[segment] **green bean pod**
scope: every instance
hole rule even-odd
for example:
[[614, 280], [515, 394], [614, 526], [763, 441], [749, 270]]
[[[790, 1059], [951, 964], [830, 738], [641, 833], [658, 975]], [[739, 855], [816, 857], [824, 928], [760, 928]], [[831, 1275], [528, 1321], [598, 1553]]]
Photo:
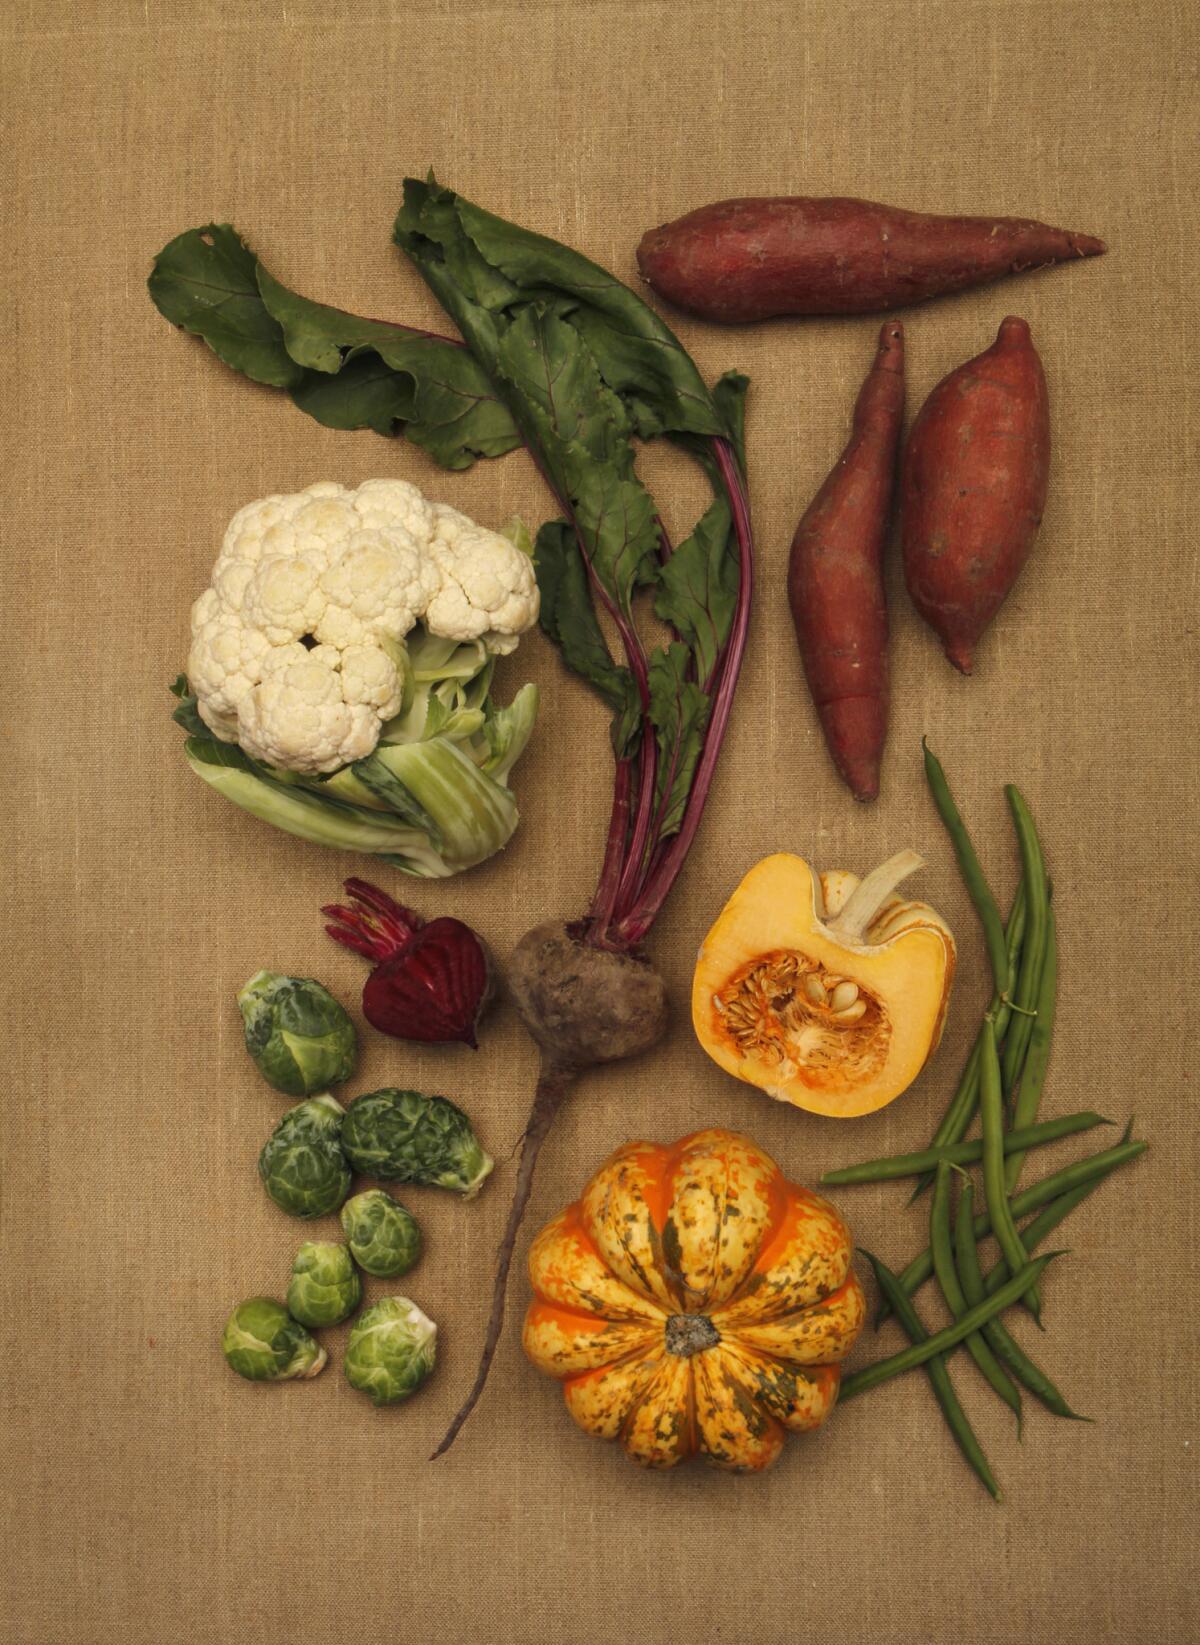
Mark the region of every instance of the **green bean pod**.
[[1049, 907], [1049, 890], [1040, 842], [1029, 809], [1015, 785], [1009, 784], [1005, 789], [1017, 834], [1028, 903], [1026, 936], [1012, 998], [1018, 1008], [1006, 1034], [1002, 1066], [1002, 1089], [1005, 1100], [1012, 1102], [1021, 1073], [1037, 1009], [1046, 948]]
[[[1027, 1356], [1014, 1340], [1001, 1320], [993, 1319], [983, 1329], [984, 1336], [998, 1359], [1023, 1386], [1057, 1415], [1074, 1420], [1086, 1420], [1073, 1411], [1050, 1378]], [[973, 1186], [968, 1182], [963, 1189], [955, 1225], [955, 1254], [957, 1270], [965, 1297], [970, 1304], [976, 1305], [984, 1300], [987, 1290], [980, 1268], [978, 1248], [973, 1235]]]
[[[1022, 1243], [1030, 1253], [1098, 1186], [1104, 1177], [1095, 1177], [1058, 1196], [1021, 1229]], [[1002, 1254], [986, 1277], [985, 1291], [991, 1295], [1007, 1277], [1010, 1270]]]
[[993, 973], [996, 993], [1002, 1000], [1009, 998], [1013, 987], [1004, 928], [996, 901], [984, 874], [963, 819], [954, 801], [942, 766], [923, 739], [922, 744], [927, 782], [938, 813], [949, 835], [964, 882], [982, 925]]
[[[931, 1169], [935, 1170], [942, 1161], [958, 1165], [975, 1163], [982, 1158], [984, 1142], [978, 1138], [906, 1154], [865, 1161], [823, 1173], [818, 1181], [825, 1186], [846, 1186], [894, 1180]], [[1093, 1111], [1082, 1111], [1003, 1133], [1001, 1143], [1005, 1153], [1042, 1146], [1111, 1122]]]
[[[983, 1136], [982, 1171], [987, 1202], [993, 1231], [1011, 1271], [1015, 1272], [1028, 1264], [1028, 1256], [1021, 1241], [1005, 1186], [1004, 1169], [1004, 1128], [1000, 1068], [991, 1022], [985, 1020], [981, 1063], [980, 1106]], [[1021, 1299], [1040, 1325], [1041, 1301], [1036, 1287], [1032, 1287]]]
[[[1033, 1021], [1012, 1111], [1013, 1134], [1036, 1121], [1049, 1058], [1057, 995], [1057, 940], [1055, 915], [1052, 905], [1047, 911], [1045, 950], [1037, 1000], [1037, 1016]], [[1024, 1159], [1024, 1150], [1018, 1149], [1008, 1154], [1005, 1164], [1005, 1181], [1007, 1192], [1011, 1195], [1019, 1179]]]
[[[1019, 1299], [1031, 1286], [1036, 1284], [1046, 1265], [1062, 1252], [1053, 1252], [1039, 1258], [1021, 1268], [981, 1304], [971, 1308], [958, 1320], [925, 1340], [887, 1358], [875, 1362], [854, 1373], [842, 1382], [839, 1397], [841, 1401], [855, 1397], [896, 1375], [904, 1373], [955, 1346]], [[864, 1252], [870, 1262], [876, 1261], [869, 1253]]]
[[[1144, 1153], [1149, 1146], [1145, 1141], [1125, 1141], [1115, 1147], [1085, 1158], [1048, 1176], [1019, 1193], [1011, 1202], [1012, 1214], [1019, 1219], [1045, 1206], [1045, 1216], [1058, 1212], [1047, 1225], [1052, 1228], [1114, 1171]], [[933, 1276], [932, 1251], [927, 1247], [897, 1276], [902, 1289], [910, 1296]], [[985, 1209], [975, 1214], [974, 1235], [977, 1242], [990, 1234], [992, 1227], [990, 1213]], [[990, 1286], [995, 1272], [987, 1277]], [[883, 1323], [880, 1315], [875, 1323]]]
[[[968, 1463], [994, 1499], [1000, 1502], [1001, 1493], [987, 1460], [953, 1388], [943, 1356], [935, 1356], [927, 1361], [925, 1369], [950, 1431]], [[880, 1261], [868, 1253], [880, 1289], [891, 1303], [903, 1328], [914, 1346], [926, 1343], [930, 1338], [912, 1304], [902, 1291], [894, 1274]], [[843, 1382], [841, 1399], [847, 1383]]]
[[[970, 1305], [984, 1301], [982, 1294], [970, 1298], [959, 1280], [951, 1237], [950, 1194], [951, 1164], [944, 1159], [937, 1165], [930, 1215], [930, 1241], [935, 1272], [948, 1310], [955, 1320], [960, 1319]], [[966, 1338], [964, 1344], [981, 1373], [996, 1393], [1015, 1413], [1019, 1436], [1022, 1422], [1022, 1404], [1019, 1392], [997, 1359], [981, 1331]], [[971, 1189], [968, 1181], [963, 1193]], [[977, 1251], [972, 1241], [972, 1254]]]
[[[955, 1093], [932, 1139], [932, 1147], [959, 1142], [969, 1128], [977, 1110], [979, 1089], [978, 1083], [981, 1036], [977, 1035]], [[1019, 960], [1026, 919], [1026, 898], [1023, 877], [1018, 883], [1006, 926], [1006, 945], [1010, 974], [1015, 974]], [[996, 1021], [998, 1036], [1004, 1033], [1009, 1017], [1008, 1006], [994, 993], [989, 1008]], [[933, 1182], [933, 1170], [923, 1173], [913, 1190], [909, 1203], [915, 1202]]]

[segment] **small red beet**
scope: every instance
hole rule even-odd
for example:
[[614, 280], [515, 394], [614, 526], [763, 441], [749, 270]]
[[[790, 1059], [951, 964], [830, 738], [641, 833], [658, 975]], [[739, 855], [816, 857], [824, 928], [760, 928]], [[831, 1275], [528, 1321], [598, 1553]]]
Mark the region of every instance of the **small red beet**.
[[477, 933], [458, 919], [445, 917], [426, 923], [413, 911], [399, 905], [382, 890], [360, 879], [344, 881], [353, 906], [327, 905], [320, 911], [335, 922], [325, 928], [335, 940], [377, 962], [363, 989], [363, 1010], [368, 1021], [383, 1033], [415, 1041], [477, 1045], [476, 1025], [492, 994], [492, 967], [487, 947]]

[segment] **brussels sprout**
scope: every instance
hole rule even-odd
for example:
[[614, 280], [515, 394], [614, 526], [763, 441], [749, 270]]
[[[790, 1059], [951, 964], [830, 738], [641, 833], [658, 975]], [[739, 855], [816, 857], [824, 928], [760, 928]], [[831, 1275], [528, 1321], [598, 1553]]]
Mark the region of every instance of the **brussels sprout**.
[[345, 1356], [345, 1375], [353, 1388], [368, 1394], [377, 1407], [405, 1400], [418, 1390], [434, 1367], [437, 1326], [412, 1302], [402, 1296], [382, 1299], [361, 1313], [352, 1326]]
[[406, 1208], [384, 1191], [376, 1189], [360, 1193], [347, 1200], [341, 1211], [341, 1223], [355, 1262], [367, 1273], [379, 1277], [394, 1277], [405, 1273], [414, 1266], [421, 1253], [422, 1237], [418, 1224]]
[[232, 1313], [224, 1329], [222, 1347], [227, 1362], [239, 1375], [250, 1380], [274, 1381], [315, 1377], [327, 1362], [327, 1353], [281, 1303], [271, 1298], [256, 1297], [242, 1303]]
[[282, 1210], [295, 1217], [312, 1218], [336, 1211], [344, 1201], [351, 1186], [351, 1173], [339, 1140], [345, 1110], [327, 1093], [292, 1107], [278, 1123], [259, 1156], [258, 1170], [269, 1195]]
[[348, 1107], [342, 1133], [342, 1146], [354, 1171], [381, 1180], [444, 1187], [468, 1195], [475, 1194], [495, 1164], [478, 1144], [466, 1115], [452, 1102], [441, 1096], [428, 1097], [416, 1091], [385, 1088], [355, 1098]]
[[309, 1327], [323, 1327], [339, 1324], [357, 1308], [362, 1298], [362, 1282], [353, 1264], [347, 1245], [333, 1242], [306, 1242], [297, 1253], [286, 1298], [288, 1310], [295, 1319]]
[[246, 1048], [270, 1086], [291, 1096], [306, 1097], [347, 1080], [353, 1071], [357, 1052], [356, 1028], [346, 1011], [319, 982], [260, 971], [238, 992], [237, 1001], [243, 1017]]

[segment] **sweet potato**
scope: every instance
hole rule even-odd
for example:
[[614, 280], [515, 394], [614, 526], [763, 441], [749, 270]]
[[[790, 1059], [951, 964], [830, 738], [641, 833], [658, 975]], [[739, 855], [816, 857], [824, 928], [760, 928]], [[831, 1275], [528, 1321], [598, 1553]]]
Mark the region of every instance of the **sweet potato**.
[[882, 556], [893, 489], [904, 402], [903, 327], [891, 321], [881, 328], [876, 356], [855, 403], [850, 441], [799, 523], [789, 555], [788, 595], [807, 681], [834, 765], [857, 800], [876, 798], [889, 708], [888, 620], [882, 572]]
[[636, 252], [640, 273], [658, 294], [680, 308], [716, 322], [748, 322], [779, 315], [824, 315], [886, 311], [1046, 265], [1104, 253], [1104, 242], [1025, 219], [928, 215], [852, 198], [769, 197], [732, 199], [705, 206], [645, 234]]
[[963, 674], [971, 673], [975, 646], [1009, 592], [1029, 554], [1045, 507], [1050, 459], [1049, 407], [1045, 377], [1026, 322], [1012, 315], [1004, 319], [993, 347], [946, 376], [932, 391], [913, 424], [902, 462], [902, 542], [906, 585], [918, 611], [941, 638], [947, 657]]

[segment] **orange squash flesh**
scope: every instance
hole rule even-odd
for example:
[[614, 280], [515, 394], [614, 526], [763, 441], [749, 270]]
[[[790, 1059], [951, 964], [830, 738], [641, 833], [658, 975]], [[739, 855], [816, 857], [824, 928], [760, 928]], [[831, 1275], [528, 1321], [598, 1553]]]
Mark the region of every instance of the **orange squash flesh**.
[[[932, 908], [886, 891], [874, 908], [871, 883], [839, 870], [817, 875], [801, 857], [780, 852], [763, 860], [747, 873], [706, 937], [697, 958], [692, 1003], [694, 1028], [707, 1053], [730, 1074], [802, 1109], [837, 1118], [873, 1113], [902, 1093], [918, 1075], [941, 1038], [957, 956], [952, 933]], [[893, 880], [921, 864], [910, 852], [895, 858]]]
[[712, 1128], [667, 1147], [636, 1141], [615, 1152], [589, 1182], [579, 1200], [540, 1232], [531, 1250], [530, 1273], [535, 1293], [523, 1327], [524, 1350], [537, 1369], [562, 1380], [565, 1403], [576, 1423], [594, 1436], [616, 1441], [641, 1466], [666, 1469], [695, 1454], [723, 1470], [760, 1471], [777, 1458], [787, 1432], [813, 1429], [826, 1420], [836, 1401], [841, 1365], [864, 1323], [865, 1298], [850, 1265], [851, 1233], [828, 1201], [785, 1179], [774, 1160], [741, 1134]]

